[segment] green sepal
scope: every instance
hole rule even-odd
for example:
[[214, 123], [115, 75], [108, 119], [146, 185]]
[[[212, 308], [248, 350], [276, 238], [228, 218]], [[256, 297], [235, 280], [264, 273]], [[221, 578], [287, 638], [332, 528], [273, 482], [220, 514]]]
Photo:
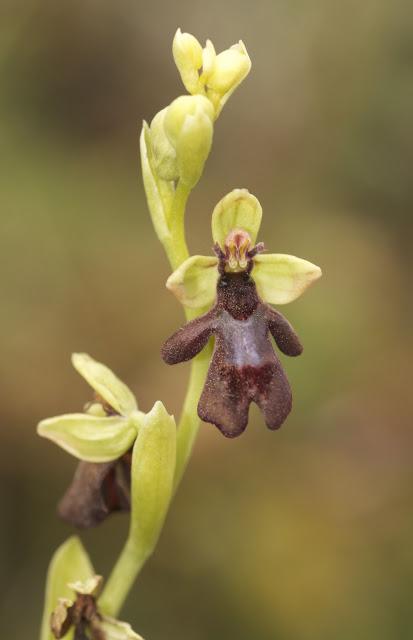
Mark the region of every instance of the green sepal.
[[194, 309], [212, 306], [216, 296], [216, 288], [218, 277], [218, 261], [216, 257], [200, 256], [192, 256], [182, 263], [171, 275], [166, 282], [166, 286], [184, 306]]
[[285, 304], [291, 302], [297, 298], [314, 282], [322, 275], [321, 269], [317, 266], [306, 260], [293, 256], [285, 254], [259, 254], [254, 259], [254, 267], [252, 272], [252, 276], [256, 284], [257, 290], [261, 298], [266, 302], [273, 304]]
[[40, 422], [37, 428], [37, 433], [41, 436], [51, 440], [63, 449], [80, 460], [91, 462], [108, 462], [119, 458], [130, 449], [137, 436], [139, 423], [143, 414], [136, 412], [132, 417], [112, 416], [101, 417], [85, 414], [67, 414], [46, 419]]
[[[45, 598], [43, 616], [40, 636], [40, 640], [55, 640], [50, 627], [50, 618], [60, 599], [75, 600], [75, 594], [67, 584], [78, 580], [85, 581], [93, 577], [94, 571], [88, 556], [79, 538], [75, 536], [73, 536], [60, 546], [53, 555], [49, 565], [46, 582]], [[65, 640], [73, 640], [73, 630], [70, 630], [65, 636]]]
[[137, 404], [135, 396], [132, 392], [108, 367], [97, 361], [85, 353], [74, 353], [72, 356], [72, 362], [73, 366], [103, 400], [119, 414], [126, 416], [137, 410]]
[[262, 209], [258, 199], [254, 196], [246, 189], [234, 189], [220, 200], [215, 207], [212, 216], [212, 234], [214, 243], [218, 243], [221, 248], [223, 248], [227, 237], [230, 232], [234, 230], [239, 229], [247, 232], [251, 239], [251, 244], [255, 243], [260, 226], [262, 217]]

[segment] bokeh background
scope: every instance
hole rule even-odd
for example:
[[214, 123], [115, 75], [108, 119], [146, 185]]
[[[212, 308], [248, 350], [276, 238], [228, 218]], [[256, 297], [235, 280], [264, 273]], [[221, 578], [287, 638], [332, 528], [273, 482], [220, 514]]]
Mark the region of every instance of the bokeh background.
[[[55, 517], [55, 504], [71, 478], [75, 460], [34, 434], [36, 423], [43, 417], [80, 409], [89, 398], [88, 389], [70, 366], [70, 352], [84, 350], [111, 366], [135, 390], [144, 411], [159, 397], [178, 414], [188, 371], [187, 364], [169, 370], [159, 359], [160, 344], [182, 322], [182, 310], [164, 287], [169, 267], [153, 232], [144, 199], [137, 154], [139, 125], [184, 91], [171, 58], [171, 40], [178, 25], [222, 49], [243, 38], [253, 61], [252, 73], [226, 105], [216, 127], [213, 149], [203, 177], [188, 203], [188, 236], [193, 254], [211, 251], [210, 214], [217, 200], [234, 187], [247, 187], [260, 198], [265, 212], [261, 236], [270, 250], [296, 254], [323, 266], [324, 278], [303, 297], [283, 310], [300, 334], [306, 350], [300, 360], [283, 360], [294, 389], [295, 409], [280, 433], [267, 432], [258, 411], [252, 409], [250, 426], [242, 439], [227, 441], [211, 426], [203, 425], [188, 469], [155, 554], [139, 578], [122, 614], [148, 640], [258, 639], [269, 640], [403, 640], [413, 636], [413, 474], [411, 364], [411, 214], [413, 202], [413, 25], [408, 3], [346, 0], [281, 0], [192, 2], [83, 0], [2, 2], [0, 8], [0, 139], [1, 265], [0, 631], [3, 638], [36, 638], [41, 614], [45, 573], [51, 553], [72, 531]], [[98, 571], [108, 573], [126, 534], [127, 518], [118, 516], [83, 537]]]

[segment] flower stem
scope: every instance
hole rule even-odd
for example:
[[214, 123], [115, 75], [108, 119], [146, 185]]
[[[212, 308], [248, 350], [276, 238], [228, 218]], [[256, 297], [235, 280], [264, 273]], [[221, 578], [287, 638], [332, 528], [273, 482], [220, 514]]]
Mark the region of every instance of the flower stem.
[[[174, 480], [174, 490], [176, 490], [181, 480], [193, 448], [199, 426], [199, 419], [197, 413], [197, 406], [211, 356], [212, 345], [211, 341], [207, 346], [192, 362], [187, 390], [178, 427], [175, 475]], [[119, 612], [141, 569], [153, 550], [143, 548], [140, 540], [135, 538], [131, 529], [123, 549], [114, 567], [99, 601], [99, 605], [103, 613], [115, 617]], [[171, 234], [171, 241], [165, 248], [170, 263], [173, 270], [179, 267], [189, 256], [185, 235], [185, 227], [184, 223], [186, 204], [190, 193], [187, 187], [178, 183], [169, 214], [169, 222]], [[202, 310], [185, 309], [186, 320], [190, 320], [201, 314]]]
[[139, 547], [139, 542], [133, 539], [129, 536], [107, 582], [101, 597], [99, 599], [99, 609], [106, 615], [116, 617], [120, 610], [141, 569], [150, 553], [144, 550]]
[[178, 486], [182, 477], [189, 459], [198, 432], [199, 424], [199, 419], [197, 413], [197, 406], [200, 395], [205, 379], [211, 356], [211, 344], [208, 344], [203, 351], [192, 361], [188, 388], [184, 402], [177, 433], [177, 454], [174, 485], [175, 491]]

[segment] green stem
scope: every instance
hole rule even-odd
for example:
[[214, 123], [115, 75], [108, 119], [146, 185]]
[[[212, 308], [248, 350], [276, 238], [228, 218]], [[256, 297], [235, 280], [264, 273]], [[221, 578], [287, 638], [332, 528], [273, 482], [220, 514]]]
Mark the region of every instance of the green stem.
[[117, 616], [133, 585], [150, 552], [144, 550], [139, 548], [139, 541], [135, 541], [130, 534], [117, 561], [106, 584], [105, 588], [99, 600], [99, 608], [105, 614], [113, 617]]
[[[212, 346], [211, 341], [206, 348], [192, 361], [188, 385], [177, 433], [177, 441], [176, 464], [174, 482], [174, 491], [178, 487], [191, 454], [199, 426], [199, 419], [197, 413], [197, 405], [205, 379], [211, 355]], [[99, 602], [102, 611], [108, 615], [116, 616], [121, 608], [139, 573], [146, 560], [152, 554], [152, 549], [143, 549], [139, 546], [140, 541], [135, 539], [131, 530], [124, 547], [113, 569]], [[171, 242], [165, 247], [169, 261], [173, 270], [179, 267], [189, 256], [185, 235], [185, 210], [190, 191], [185, 186], [178, 183], [169, 215], [169, 224], [171, 232]], [[195, 312], [189, 309], [185, 309], [186, 320], [190, 320], [198, 315], [203, 311]]]
[[199, 419], [197, 413], [197, 406], [198, 402], [206, 376], [211, 357], [212, 347], [211, 341], [203, 351], [192, 361], [188, 386], [178, 427], [177, 438], [177, 454], [174, 483], [175, 491], [178, 486], [182, 477], [191, 454], [194, 443], [198, 432], [199, 424]]

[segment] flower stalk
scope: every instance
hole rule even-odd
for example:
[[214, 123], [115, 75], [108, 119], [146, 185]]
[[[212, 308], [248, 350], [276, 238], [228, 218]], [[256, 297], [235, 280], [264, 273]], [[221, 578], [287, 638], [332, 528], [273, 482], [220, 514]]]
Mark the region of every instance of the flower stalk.
[[268, 336], [272, 335], [281, 352], [294, 357], [302, 352], [302, 345], [288, 321], [268, 304], [284, 304], [295, 299], [322, 274], [320, 269], [306, 260], [283, 254], [264, 254], [264, 243], [256, 243], [262, 216], [260, 201], [245, 189], [234, 189], [217, 204], [212, 215], [212, 235], [215, 256], [190, 256], [185, 236], [185, 216], [189, 196], [201, 177], [211, 148], [215, 122], [229, 97], [250, 72], [251, 61], [242, 41], [218, 54], [209, 39], [203, 47], [194, 36], [177, 30], [173, 43], [173, 56], [188, 95], [179, 96], [155, 115], [150, 124], [143, 122], [140, 144], [143, 183], [154, 230], [165, 251], [172, 271], [166, 286], [182, 304], [187, 323], [164, 343], [161, 356], [168, 365], [192, 360], [187, 389], [178, 425], [159, 400], [147, 414], [139, 409], [134, 393], [109, 369], [86, 354], [74, 354], [72, 364], [93, 389], [94, 397], [81, 413], [68, 414], [41, 421], [37, 432], [80, 460], [73, 481], [59, 505], [59, 515], [80, 529], [97, 525], [114, 511], [131, 511], [128, 538], [102, 591], [103, 578], [95, 574], [87, 553], [77, 538], [70, 538], [53, 556], [48, 573], [45, 604], [40, 640], [59, 638], [82, 640], [142, 640], [128, 624], [115, 619], [143, 566], [156, 547], [170, 504], [187, 466], [201, 420], [215, 424], [227, 438], [238, 436], [247, 426], [249, 405], [253, 400], [261, 409], [268, 428], [277, 429], [291, 410], [291, 390]]

